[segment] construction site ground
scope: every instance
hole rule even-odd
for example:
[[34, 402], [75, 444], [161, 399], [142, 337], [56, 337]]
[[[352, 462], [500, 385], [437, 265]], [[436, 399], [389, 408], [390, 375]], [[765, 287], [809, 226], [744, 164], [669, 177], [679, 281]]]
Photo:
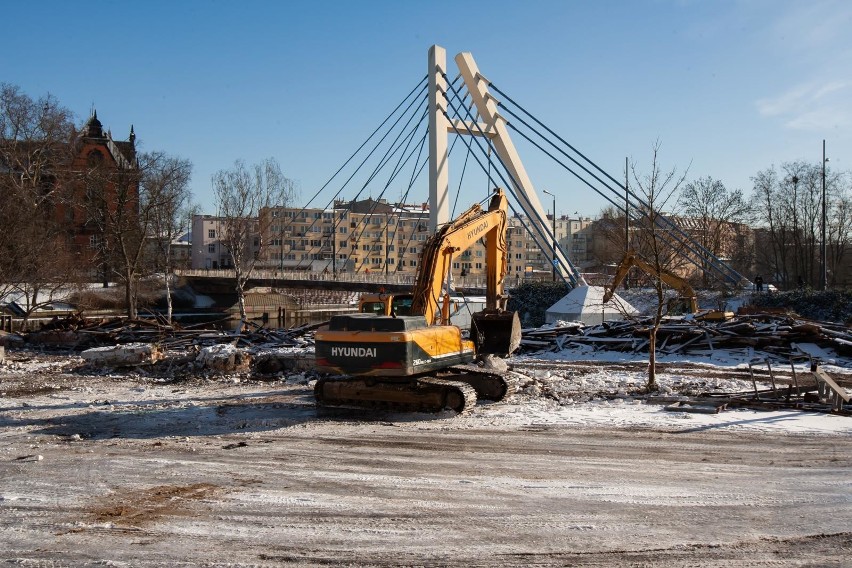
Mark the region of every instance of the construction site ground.
[[[848, 566], [852, 551], [852, 418], [787, 410], [736, 410], [713, 414], [671, 413], [634, 395], [644, 379], [641, 363], [612, 365], [527, 358], [515, 363], [523, 390], [505, 402], [478, 405], [468, 416], [405, 415], [316, 408], [309, 378], [299, 374], [261, 381], [242, 375], [166, 380], [140, 372], [80, 371], [79, 357], [12, 351], [0, 369], [0, 560], [19, 566], [625, 566]], [[729, 368], [684, 363], [661, 368], [662, 391], [672, 395], [701, 388], [750, 389], [750, 383]]]

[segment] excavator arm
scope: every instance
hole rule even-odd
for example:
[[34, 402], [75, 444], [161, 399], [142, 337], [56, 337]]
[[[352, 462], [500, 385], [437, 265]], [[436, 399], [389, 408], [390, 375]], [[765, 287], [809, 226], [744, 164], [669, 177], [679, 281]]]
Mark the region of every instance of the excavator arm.
[[508, 221], [508, 201], [502, 190], [497, 189], [490, 202], [488, 210], [483, 210], [479, 203], [473, 206], [455, 220], [443, 226], [427, 241], [421, 254], [417, 279], [413, 292], [412, 314], [424, 314], [428, 325], [448, 324], [448, 279], [452, 268], [453, 256], [465, 251], [483, 237], [486, 242], [486, 310], [505, 309], [505, 297], [503, 293], [503, 281], [508, 269], [508, 255], [506, 237], [506, 229]]
[[657, 270], [654, 266], [638, 256], [636, 252], [631, 250], [627, 252], [618, 266], [614, 277], [610, 285], [606, 289], [603, 298], [604, 303], [610, 300], [618, 287], [622, 282], [632, 267], [636, 266], [653, 277], [657, 278], [664, 283], [678, 291], [679, 297], [690, 300], [690, 305], [692, 312], [696, 311], [695, 293], [692, 287], [682, 278], [664, 269]]

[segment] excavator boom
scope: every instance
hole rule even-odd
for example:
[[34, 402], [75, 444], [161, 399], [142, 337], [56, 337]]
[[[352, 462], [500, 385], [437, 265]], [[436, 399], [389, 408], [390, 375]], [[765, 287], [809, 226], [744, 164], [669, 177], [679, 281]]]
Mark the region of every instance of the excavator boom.
[[696, 293], [686, 280], [663, 268], [657, 269], [650, 263], [638, 256], [636, 252], [631, 250], [627, 252], [618, 266], [612, 281], [605, 291], [603, 298], [603, 304], [609, 301], [632, 267], [636, 266], [648, 274], [678, 291], [678, 298], [670, 300], [668, 314], [685, 313], [696, 315], [696, 319], [713, 320], [724, 320], [732, 318], [734, 313], [717, 310], [699, 312]]

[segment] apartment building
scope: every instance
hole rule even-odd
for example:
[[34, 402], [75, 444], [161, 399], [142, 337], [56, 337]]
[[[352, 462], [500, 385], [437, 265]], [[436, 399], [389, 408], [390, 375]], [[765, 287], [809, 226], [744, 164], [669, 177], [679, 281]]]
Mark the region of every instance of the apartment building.
[[[428, 236], [429, 209], [427, 204], [390, 203], [385, 200], [368, 199], [359, 201], [336, 201], [331, 209], [312, 208], [276, 207], [262, 210], [259, 226], [265, 228], [259, 268], [288, 271], [377, 273], [392, 272], [416, 274], [420, 255]], [[552, 274], [551, 253], [539, 249], [528, 232], [529, 222], [525, 217], [511, 217], [507, 234], [509, 249], [509, 274], [519, 280]], [[192, 268], [230, 268], [230, 256], [219, 240], [223, 221], [216, 216], [202, 215], [193, 218]], [[590, 220], [564, 216], [556, 220], [556, 234], [560, 244], [575, 264], [582, 265], [588, 261], [591, 249]], [[452, 267], [456, 282], [475, 282], [486, 275], [484, 242], [480, 241], [453, 258]]]
[[[225, 244], [223, 233], [226, 225], [224, 218], [211, 215], [193, 215], [192, 220], [191, 241], [191, 269], [225, 269], [234, 267], [231, 255]], [[247, 245], [250, 250], [245, 255], [258, 255], [260, 248], [260, 237], [256, 234]]]
[[[509, 246], [509, 274], [517, 280], [534, 278], [539, 279], [553, 277], [552, 250], [541, 250], [528, 230], [531, 224], [526, 216], [514, 216], [510, 218], [507, 238]], [[564, 215], [555, 220], [555, 234], [558, 244], [575, 266], [582, 268], [590, 264], [592, 259], [593, 243], [591, 227], [592, 219], [578, 217], [574, 218]], [[547, 216], [552, 228], [554, 223], [552, 216]]]
[[384, 200], [367, 199], [359, 201], [337, 201], [331, 209], [281, 207], [265, 209], [260, 213], [267, 218], [260, 226], [268, 227], [268, 233], [265, 237], [266, 246], [261, 261], [265, 268], [286, 270], [368, 272], [416, 272], [420, 253], [426, 240], [429, 211], [426, 205], [392, 204]]

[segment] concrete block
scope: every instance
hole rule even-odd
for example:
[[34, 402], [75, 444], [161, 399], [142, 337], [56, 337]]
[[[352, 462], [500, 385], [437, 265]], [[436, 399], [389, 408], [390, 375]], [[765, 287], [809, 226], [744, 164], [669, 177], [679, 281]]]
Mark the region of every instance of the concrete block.
[[107, 367], [123, 367], [154, 363], [163, 357], [158, 347], [154, 345], [137, 343], [114, 346], [94, 348], [83, 351], [80, 356], [90, 364]]
[[248, 371], [250, 366], [251, 358], [249, 354], [242, 351], [230, 344], [220, 344], [203, 348], [195, 359], [201, 366], [215, 371], [227, 373]]

